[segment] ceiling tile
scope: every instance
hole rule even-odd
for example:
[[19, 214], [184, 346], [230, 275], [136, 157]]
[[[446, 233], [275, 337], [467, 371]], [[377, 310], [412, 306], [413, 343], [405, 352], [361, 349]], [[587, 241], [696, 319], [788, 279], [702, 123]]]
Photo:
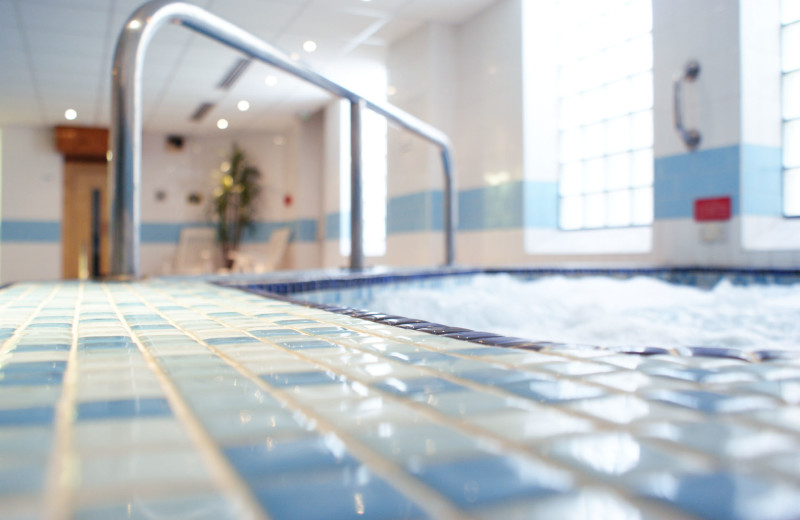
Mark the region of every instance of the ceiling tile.
[[348, 40], [360, 34], [374, 23], [380, 17], [352, 14], [328, 8], [312, 8], [307, 9], [287, 28], [286, 32], [305, 39], [313, 39], [326, 37], [344, 40]]
[[18, 2], [21, 15], [23, 27], [28, 30], [39, 31], [51, 31], [67, 33], [75, 33], [101, 37], [105, 35], [111, 3], [107, 4], [106, 9], [94, 9], [82, 8], [67, 6], [68, 2], [62, 2], [57, 5], [26, 2]]
[[402, 14], [405, 17], [433, 20], [454, 24], [462, 22], [477, 14], [484, 9], [495, 2], [495, 0], [414, 0], [403, 9]]
[[286, 28], [287, 24], [293, 20], [302, 10], [302, 5], [298, 3], [265, 2], [261, 0], [236, 0], [238, 1], [214, 4], [208, 11], [238, 26], [262, 39], [269, 41]]
[[390, 21], [373, 34], [366, 42], [373, 44], [387, 46], [411, 33], [415, 30], [423, 25], [423, 19], [395, 18]]
[[[50, 125], [63, 122], [63, 111], [68, 105], [78, 108], [80, 124], [108, 124], [111, 61], [118, 34], [127, 19], [145, 0], [0, 0], [0, 125], [24, 122], [41, 126], [43, 111]], [[430, 19], [451, 23], [472, 15], [494, 0], [281, 0], [188, 0], [276, 45], [287, 52], [299, 52], [301, 61], [344, 82], [356, 80], [363, 69], [384, 61], [385, 46]], [[296, 113], [313, 110], [328, 102], [329, 96], [319, 89], [264, 64], [255, 61], [230, 91], [221, 91], [215, 87], [241, 53], [184, 28], [168, 25], [155, 35], [145, 59], [142, 87], [147, 128], [177, 128], [187, 132], [218, 133], [211, 119], [199, 126], [186, 122], [187, 112], [206, 99], [220, 103], [212, 115], [227, 114], [237, 128], [276, 129], [291, 122]], [[311, 55], [301, 52], [302, 43], [309, 38], [318, 42], [318, 50]], [[246, 97], [253, 108], [245, 114], [235, 111], [235, 102]], [[263, 81], [268, 74], [278, 76], [278, 84], [270, 89]], [[36, 91], [45, 103], [39, 108]]]

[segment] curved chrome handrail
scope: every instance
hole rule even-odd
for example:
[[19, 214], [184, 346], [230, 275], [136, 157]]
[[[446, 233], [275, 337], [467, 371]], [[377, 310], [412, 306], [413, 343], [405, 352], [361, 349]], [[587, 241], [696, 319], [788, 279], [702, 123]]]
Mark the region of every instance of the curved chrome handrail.
[[[114, 57], [110, 146], [111, 232], [111, 277], [122, 278], [139, 278], [141, 153], [142, 113], [141, 79], [145, 51], [156, 32], [167, 23], [182, 25], [318, 86], [339, 97], [349, 100], [351, 104], [351, 119], [357, 117], [363, 107], [370, 109], [405, 129], [440, 147], [445, 179], [444, 191], [445, 265], [452, 265], [454, 261], [454, 239], [455, 201], [451, 142], [444, 133], [394, 106], [372, 101], [329, 79], [310, 68], [292, 59], [285, 53], [238, 27], [196, 6], [173, 0], [153, 0], [141, 6], [127, 21], [118, 39]], [[351, 138], [351, 268], [360, 270], [363, 266], [360, 178], [360, 125], [352, 125]]]

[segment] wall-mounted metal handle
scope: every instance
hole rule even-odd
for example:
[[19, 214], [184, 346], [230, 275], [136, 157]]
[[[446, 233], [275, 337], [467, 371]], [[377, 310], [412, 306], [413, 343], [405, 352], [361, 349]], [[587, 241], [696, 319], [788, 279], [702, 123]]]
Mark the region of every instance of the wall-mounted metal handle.
[[697, 77], [700, 71], [700, 64], [696, 61], [691, 61], [686, 66], [682, 75], [673, 81], [674, 107], [674, 125], [686, 145], [690, 150], [694, 150], [699, 144], [701, 140], [701, 136], [698, 130], [694, 129], [685, 129], [683, 121], [683, 111], [681, 89], [683, 82], [693, 82]]

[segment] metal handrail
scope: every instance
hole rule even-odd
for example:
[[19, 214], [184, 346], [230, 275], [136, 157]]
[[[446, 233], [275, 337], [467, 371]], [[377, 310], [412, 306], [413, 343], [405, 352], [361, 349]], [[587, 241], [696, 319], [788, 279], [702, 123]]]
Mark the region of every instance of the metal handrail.
[[[114, 57], [110, 146], [111, 232], [111, 277], [120, 279], [139, 278], [141, 153], [142, 112], [141, 80], [145, 51], [156, 32], [167, 23], [182, 25], [309, 82], [339, 97], [349, 100], [351, 105], [351, 120], [359, 119], [362, 108], [368, 108], [407, 130], [440, 147], [445, 179], [444, 193], [445, 265], [452, 265], [454, 261], [454, 243], [455, 199], [451, 144], [447, 136], [437, 129], [394, 106], [372, 101], [333, 81], [244, 30], [194, 5], [170, 0], [153, 0], [141, 6], [127, 21], [118, 39]], [[361, 218], [361, 137], [359, 124], [351, 124], [351, 248], [350, 267], [355, 270], [363, 268], [363, 232]]]

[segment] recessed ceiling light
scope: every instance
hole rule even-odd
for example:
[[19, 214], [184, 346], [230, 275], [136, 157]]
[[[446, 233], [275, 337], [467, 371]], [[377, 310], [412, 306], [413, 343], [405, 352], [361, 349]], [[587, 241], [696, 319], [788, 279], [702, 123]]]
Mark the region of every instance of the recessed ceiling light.
[[65, 119], [70, 120], [75, 120], [77, 117], [77, 111], [73, 109], [70, 108], [65, 111], [64, 115]]
[[240, 100], [237, 104], [237, 106], [238, 110], [243, 111], [247, 111], [250, 107], [250, 105], [248, 101], [244, 100]]
[[303, 50], [309, 53], [310, 53], [314, 52], [317, 48], [317, 43], [311, 40], [308, 40], [303, 43]]
[[228, 121], [225, 119], [219, 119], [217, 122], [217, 127], [224, 130], [224, 129], [228, 128]]
[[272, 75], [268, 75], [265, 79], [265, 84], [268, 86], [274, 86], [278, 83], [278, 79], [276, 76]]

